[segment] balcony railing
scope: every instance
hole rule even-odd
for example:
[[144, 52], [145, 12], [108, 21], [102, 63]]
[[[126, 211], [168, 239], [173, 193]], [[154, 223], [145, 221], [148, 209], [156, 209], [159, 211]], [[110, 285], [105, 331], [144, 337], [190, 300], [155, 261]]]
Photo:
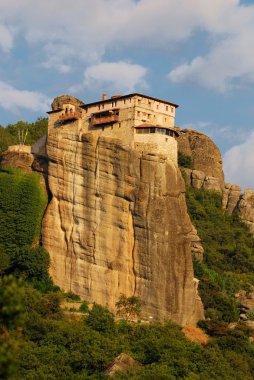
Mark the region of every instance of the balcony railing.
[[108, 115], [110, 116], [97, 117], [93, 117], [92, 120], [92, 124], [95, 125], [105, 124], [117, 122], [119, 119], [118, 115]]
[[70, 112], [59, 116], [59, 121], [74, 120], [75, 120], [79, 119], [82, 115], [82, 113], [80, 112]]

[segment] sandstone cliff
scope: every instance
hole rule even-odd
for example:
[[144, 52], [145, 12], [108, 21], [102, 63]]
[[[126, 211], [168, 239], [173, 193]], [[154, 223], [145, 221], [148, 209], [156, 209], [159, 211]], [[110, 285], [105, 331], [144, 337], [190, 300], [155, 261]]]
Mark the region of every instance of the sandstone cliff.
[[178, 150], [187, 156], [191, 157], [193, 166], [193, 170], [189, 169], [186, 172], [189, 183], [196, 188], [203, 188], [206, 190], [214, 190], [222, 192], [224, 187], [224, 176], [222, 168], [222, 158], [219, 149], [209, 137], [200, 132], [192, 130], [187, 130], [178, 137]]
[[51, 273], [55, 282], [67, 291], [73, 291], [89, 301], [106, 305], [112, 310], [121, 293], [140, 297], [144, 304], [142, 317], [157, 320], [169, 318], [181, 324], [194, 324], [203, 317], [203, 307], [197, 292], [197, 282], [193, 278], [191, 243], [193, 239], [193, 228], [186, 210], [184, 182], [178, 169], [165, 155], [143, 154], [128, 147], [118, 140], [89, 134], [80, 135], [67, 129], [49, 135], [47, 148], [49, 163], [49, 184], [52, 196], [43, 224], [43, 244], [50, 254], [52, 262]]

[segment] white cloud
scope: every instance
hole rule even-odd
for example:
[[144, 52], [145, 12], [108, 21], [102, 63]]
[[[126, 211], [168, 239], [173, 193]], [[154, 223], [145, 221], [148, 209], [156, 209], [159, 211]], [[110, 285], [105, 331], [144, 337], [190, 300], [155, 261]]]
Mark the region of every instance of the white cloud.
[[0, 80], [0, 104], [2, 108], [9, 110], [16, 111], [20, 108], [24, 108], [33, 111], [45, 111], [49, 109], [50, 103], [50, 99], [44, 95], [40, 93], [36, 92], [23, 90], [19, 90], [4, 82]]
[[251, 51], [254, 39], [254, 5], [243, 6], [239, 0], [139, 0], [75, 0], [72, 4], [67, 0], [46, 0], [34, 3], [34, 0], [0, 0], [0, 23], [3, 29], [0, 33], [3, 37], [0, 45], [4, 51], [9, 51], [13, 44], [13, 35], [26, 40], [27, 44], [40, 49], [45, 53], [44, 67], [53, 68], [65, 73], [78, 61], [90, 66], [95, 65], [102, 61], [106, 52], [110, 49], [132, 48], [168, 50], [177, 47], [182, 42], [192, 38], [198, 33], [205, 33], [207, 37], [207, 54], [198, 53], [191, 60], [177, 66], [171, 70], [168, 76], [171, 81], [180, 82], [189, 80], [204, 86], [221, 91], [227, 90], [232, 84], [244, 81], [250, 83], [254, 83], [254, 56]]
[[224, 169], [225, 177], [226, 181], [229, 182], [241, 185], [243, 187], [250, 187], [254, 189], [254, 148], [253, 150], [254, 142], [254, 131], [247, 137], [246, 141], [241, 144], [234, 146], [225, 153], [223, 161], [224, 165]]
[[147, 85], [144, 79], [147, 73], [147, 69], [140, 65], [120, 61], [118, 62], [102, 62], [96, 65], [91, 66], [86, 69], [84, 75], [84, 86], [91, 88], [102, 88], [106, 90], [120, 92], [133, 92], [137, 88], [147, 88]]

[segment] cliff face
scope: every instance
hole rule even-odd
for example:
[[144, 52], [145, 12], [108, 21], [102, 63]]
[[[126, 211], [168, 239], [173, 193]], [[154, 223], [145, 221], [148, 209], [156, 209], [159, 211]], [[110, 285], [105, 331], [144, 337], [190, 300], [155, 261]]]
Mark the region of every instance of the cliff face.
[[66, 130], [49, 136], [47, 149], [49, 160], [49, 184], [52, 195], [43, 223], [43, 244], [50, 254], [52, 262], [51, 274], [55, 282], [67, 291], [73, 291], [89, 301], [96, 302], [107, 306], [112, 310], [121, 293], [140, 297], [144, 304], [142, 317], [157, 319], [169, 318], [181, 324], [194, 324], [203, 317], [203, 307], [197, 292], [197, 283], [193, 278], [191, 243], [193, 239], [193, 228], [186, 210], [184, 182], [177, 167], [165, 155], [144, 154], [125, 146], [119, 140], [87, 134], [80, 136], [76, 133]]
[[222, 158], [219, 149], [209, 137], [202, 133], [193, 130], [189, 130], [182, 134], [178, 137], [178, 150], [192, 159], [193, 170], [188, 169], [186, 172], [189, 183], [196, 188], [203, 188], [206, 190], [214, 190], [222, 192], [224, 188], [224, 176], [222, 168]]

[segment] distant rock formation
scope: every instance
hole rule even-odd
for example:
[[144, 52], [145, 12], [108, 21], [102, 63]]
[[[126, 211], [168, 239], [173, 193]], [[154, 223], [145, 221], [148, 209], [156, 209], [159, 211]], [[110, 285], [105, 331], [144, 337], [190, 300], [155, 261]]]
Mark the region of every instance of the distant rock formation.
[[235, 211], [237, 211], [241, 219], [248, 227], [251, 233], [254, 235], [254, 194], [252, 190], [248, 189], [242, 194], [240, 186], [228, 183], [224, 183], [224, 177], [222, 167], [222, 160], [220, 152], [218, 148], [210, 138], [202, 133], [192, 130], [186, 130], [186, 132], [181, 134], [178, 139], [178, 150], [192, 159], [193, 169], [184, 168], [188, 182], [187, 183], [197, 189], [201, 189], [218, 191], [223, 195], [222, 200], [222, 207], [228, 211], [231, 215]]
[[254, 194], [252, 189], [247, 189], [241, 196], [240, 194], [239, 200], [237, 205], [237, 209], [243, 222], [247, 225], [251, 233], [254, 235]]
[[121, 141], [107, 137], [98, 137], [91, 133], [82, 134], [66, 128], [49, 135], [47, 147], [49, 162], [49, 184], [52, 195], [43, 223], [43, 243], [51, 257], [51, 274], [56, 284], [68, 291], [73, 291], [89, 301], [96, 302], [106, 306], [113, 312], [121, 292], [127, 296], [136, 295], [143, 303], [143, 313], [141, 317], [151, 320], [171, 319], [183, 325], [194, 324], [203, 317], [203, 307], [197, 291], [198, 282], [194, 280], [191, 247], [199, 243], [186, 209], [184, 181], [177, 166], [165, 155], [142, 153], [127, 146]]
[[181, 133], [178, 139], [178, 151], [187, 156], [191, 157], [193, 169], [186, 169], [187, 178], [189, 183], [196, 189], [203, 188], [206, 190], [214, 190], [222, 193], [224, 186], [224, 176], [222, 166], [222, 158], [219, 149], [209, 137], [200, 132], [192, 130], [186, 130], [185, 133]]

